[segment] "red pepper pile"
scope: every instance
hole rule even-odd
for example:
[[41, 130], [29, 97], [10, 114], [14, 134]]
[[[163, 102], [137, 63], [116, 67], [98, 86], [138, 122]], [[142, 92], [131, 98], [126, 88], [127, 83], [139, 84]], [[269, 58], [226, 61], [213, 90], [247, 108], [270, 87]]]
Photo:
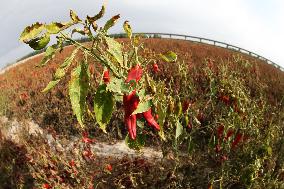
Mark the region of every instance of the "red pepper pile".
[[[137, 109], [139, 102], [139, 98], [136, 94], [136, 90], [131, 91], [128, 95], [126, 93], [123, 97], [123, 102], [125, 114], [124, 117], [124, 121], [127, 127], [129, 134], [130, 138], [134, 140], [136, 139], [136, 122], [137, 118], [139, 118], [143, 116], [147, 122], [149, 126], [151, 126], [157, 130], [160, 130], [160, 127], [153, 117], [151, 112], [151, 108], [145, 112], [136, 114], [131, 114]], [[135, 80], [137, 83], [142, 77], [143, 71], [139, 64], [131, 68], [128, 74], [128, 76], [126, 80], [127, 83], [131, 81], [131, 80]], [[104, 74], [103, 79], [106, 84], [110, 82], [109, 71], [105, 71]]]

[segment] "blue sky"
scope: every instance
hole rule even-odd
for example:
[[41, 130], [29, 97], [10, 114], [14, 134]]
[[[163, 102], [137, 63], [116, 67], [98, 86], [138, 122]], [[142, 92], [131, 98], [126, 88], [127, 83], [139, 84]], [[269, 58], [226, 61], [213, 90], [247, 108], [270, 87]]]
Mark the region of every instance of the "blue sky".
[[[122, 19], [111, 32], [122, 32], [121, 26], [124, 20], [129, 20], [135, 32], [160, 32], [184, 34], [198, 36], [225, 42], [250, 50], [271, 60], [284, 67], [284, 53], [282, 52], [284, 41], [284, 0], [278, 0], [197, 0], [145, 0], [141, 1], [129, 0], [107, 0], [107, 18], [120, 12]], [[0, 68], [31, 51], [28, 46], [18, 42], [18, 38], [24, 27], [38, 21], [42, 22], [59, 21], [68, 21], [69, 9], [73, 9], [82, 17], [88, 14], [92, 15], [98, 12], [103, 2], [102, 0], [33, 0], [10, 0], [1, 2], [0, 13]]]

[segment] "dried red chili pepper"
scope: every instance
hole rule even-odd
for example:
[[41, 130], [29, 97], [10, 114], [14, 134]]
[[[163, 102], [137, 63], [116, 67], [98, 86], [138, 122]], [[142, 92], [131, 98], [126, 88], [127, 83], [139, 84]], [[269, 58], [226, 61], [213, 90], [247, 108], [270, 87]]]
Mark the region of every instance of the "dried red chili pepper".
[[229, 105], [230, 103], [230, 97], [226, 95], [222, 95], [221, 97], [220, 95], [220, 100], [226, 104]]
[[221, 140], [223, 135], [224, 130], [224, 126], [222, 125], [220, 125], [217, 129], [217, 136], [219, 140]]
[[159, 68], [157, 64], [158, 63], [154, 63], [153, 65], [153, 69], [154, 73], [155, 73], [159, 72]]
[[227, 140], [233, 135], [234, 131], [231, 129], [229, 130], [228, 131], [226, 135], [225, 140]]
[[215, 147], [215, 152], [218, 153], [221, 151], [221, 147], [218, 143]]
[[103, 76], [103, 80], [105, 84], [106, 84], [110, 82], [110, 75], [109, 70], [105, 70], [107, 71], [104, 71]]
[[69, 163], [69, 164], [71, 167], [75, 167], [76, 165], [75, 161], [74, 160], [73, 158]]
[[237, 133], [233, 142], [232, 143], [232, 148], [235, 148], [237, 145], [241, 140], [243, 136], [242, 134], [238, 133]]
[[185, 100], [183, 103], [182, 108], [183, 112], [186, 112], [190, 106], [191, 105], [189, 101], [190, 100]]

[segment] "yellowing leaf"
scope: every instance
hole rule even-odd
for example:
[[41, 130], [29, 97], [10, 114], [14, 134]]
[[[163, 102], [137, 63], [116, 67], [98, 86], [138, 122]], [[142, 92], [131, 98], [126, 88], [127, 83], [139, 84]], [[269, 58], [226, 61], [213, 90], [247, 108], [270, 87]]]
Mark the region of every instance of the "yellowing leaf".
[[55, 22], [54, 22], [50, 24], [45, 26], [48, 32], [52, 34], [56, 34], [63, 30], [63, 28], [64, 30], [66, 25], [61, 23]]
[[73, 21], [76, 23], [80, 22], [81, 20], [76, 13], [72, 10], [70, 10], [70, 17], [72, 20]]
[[44, 29], [44, 24], [41, 24], [37, 22], [36, 23], [30, 26], [27, 26], [21, 34], [20, 39], [20, 41], [27, 43], [29, 41], [36, 38]]
[[128, 22], [129, 21], [125, 21], [123, 26], [124, 30], [126, 33], [129, 39], [130, 38], [131, 40], [132, 36], [132, 31], [131, 27]]
[[176, 62], [177, 58], [177, 56], [174, 52], [170, 51], [168, 51], [168, 52], [164, 54], [160, 54], [160, 56], [164, 61], [169, 62]]
[[113, 16], [110, 20], [107, 21], [103, 29], [105, 29], [103, 30], [107, 32], [112, 26], [114, 26], [117, 21], [120, 17], [119, 13], [118, 15]]

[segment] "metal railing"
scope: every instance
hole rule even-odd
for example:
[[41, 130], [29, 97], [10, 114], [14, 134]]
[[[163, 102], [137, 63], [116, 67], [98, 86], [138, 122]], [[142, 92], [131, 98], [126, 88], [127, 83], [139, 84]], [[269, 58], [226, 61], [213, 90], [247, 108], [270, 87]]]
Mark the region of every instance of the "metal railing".
[[248, 50], [232, 45], [222, 42], [205, 38], [187, 35], [176, 34], [164, 33], [150, 33], [144, 32], [146, 33], [135, 33], [133, 34], [138, 34], [145, 35], [148, 37], [159, 38], [176, 39], [187, 40], [193, 42], [203, 43], [204, 44], [211, 45], [224, 48], [246, 54], [253, 57], [257, 58], [269, 64], [270, 64], [284, 72], [284, 68], [272, 61], [266, 58]]

